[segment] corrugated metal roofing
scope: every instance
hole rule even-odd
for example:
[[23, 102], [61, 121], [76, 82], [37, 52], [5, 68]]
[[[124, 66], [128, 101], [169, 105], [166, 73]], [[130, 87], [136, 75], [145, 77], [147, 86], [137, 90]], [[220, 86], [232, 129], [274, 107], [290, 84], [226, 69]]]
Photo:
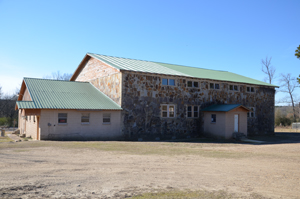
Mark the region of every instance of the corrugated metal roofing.
[[215, 111], [220, 112], [218, 111], [223, 112], [227, 112], [231, 110], [241, 106], [246, 109], [249, 110], [249, 109], [245, 107], [240, 104], [214, 104], [216, 105], [212, 105], [201, 110], [202, 111], [213, 111], [213, 112]]
[[93, 57], [102, 61], [118, 69], [125, 70], [140, 72], [162, 74], [180, 76], [184, 76], [198, 78], [215, 80], [224, 81], [244, 83], [249, 84], [269, 86], [274, 87], [278, 87], [278, 86], [270, 84], [257, 80], [240, 75], [231, 72], [214, 70], [185, 66], [155, 62], [139, 60], [109, 56], [96, 54], [92, 53], [88, 53], [89, 56]]
[[115, 110], [123, 110], [120, 106], [104, 94], [98, 90], [92, 85], [88, 82], [76, 82], [56, 80], [42, 79], [28, 78], [24, 78], [24, 81], [29, 92], [31, 96], [32, 101], [17, 101], [18, 108], [21, 109], [80, 109]]

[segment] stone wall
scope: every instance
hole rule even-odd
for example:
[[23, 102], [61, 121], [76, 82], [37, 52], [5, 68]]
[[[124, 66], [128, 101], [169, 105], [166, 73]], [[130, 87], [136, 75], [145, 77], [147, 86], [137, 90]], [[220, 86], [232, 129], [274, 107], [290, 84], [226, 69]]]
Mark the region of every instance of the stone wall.
[[[125, 71], [122, 75], [122, 107], [124, 110], [122, 113], [122, 128], [125, 135], [128, 139], [136, 139], [140, 138], [149, 139], [162, 139], [193, 137], [200, 136], [203, 131], [203, 119], [201, 113], [199, 118], [187, 118], [187, 105], [198, 105], [202, 108], [215, 104], [241, 104], [247, 107], [255, 107], [255, 117], [248, 119], [248, 135], [261, 134], [270, 134], [274, 133], [274, 88], [261, 87], [251, 85], [255, 88], [255, 92], [247, 92], [247, 85], [243, 84], [233, 84], [238, 86], [238, 91], [230, 91], [229, 86], [233, 83], [182, 77], [140, 73]], [[161, 104], [175, 104], [175, 118], [161, 118]], [[175, 86], [162, 86], [162, 78], [175, 79]], [[199, 83], [199, 88], [187, 88], [187, 81], [195, 81]], [[219, 83], [221, 88], [217, 90], [208, 88], [210, 83]]]
[[121, 105], [121, 81], [122, 75], [120, 71], [94, 58], [90, 58], [78, 76], [75, 81], [87, 81], [91, 83], [97, 88], [114, 101], [120, 105]]

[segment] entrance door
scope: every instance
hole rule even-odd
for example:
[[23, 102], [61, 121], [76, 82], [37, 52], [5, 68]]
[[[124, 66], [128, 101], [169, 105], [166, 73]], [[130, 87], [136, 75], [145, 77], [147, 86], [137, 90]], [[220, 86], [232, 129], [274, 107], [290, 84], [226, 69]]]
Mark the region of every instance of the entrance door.
[[239, 116], [240, 115], [236, 114], [234, 116], [234, 132], [238, 132], [239, 127], [238, 129], [239, 125], [238, 127], [239, 124], [238, 119], [239, 121]]

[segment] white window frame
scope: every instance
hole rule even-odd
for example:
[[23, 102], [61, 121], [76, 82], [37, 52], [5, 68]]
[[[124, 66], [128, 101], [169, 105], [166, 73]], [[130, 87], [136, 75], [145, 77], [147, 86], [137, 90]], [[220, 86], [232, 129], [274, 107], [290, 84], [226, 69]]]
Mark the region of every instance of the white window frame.
[[[103, 124], [111, 124], [111, 113], [103, 113], [102, 116], [103, 116], [102, 120]], [[109, 121], [105, 121], [105, 119], [109, 119]]]
[[[175, 118], [176, 114], [176, 105], [174, 104], [161, 104], [161, 118], [171, 118]], [[170, 117], [170, 113], [172, 113], [172, 111], [170, 111], [170, 107], [172, 106], [174, 107], [174, 111], [173, 112], [174, 116], [172, 117]], [[167, 114], [167, 116], [165, 117], [163, 115], [164, 112], [168, 113]], [[167, 110], [163, 110], [163, 107], [167, 107]]]
[[[251, 93], [255, 93], [256, 88], [255, 87], [247, 86], [246, 88], [246, 92]], [[249, 92], [248, 90], [249, 87]], [[253, 88], [253, 92], [252, 90]]]
[[[162, 85], [165, 86], [175, 86], [176, 84], [175, 79], [167, 78], [162, 78]], [[174, 85], [170, 85], [169, 81], [170, 83], [170, 80], [174, 80]], [[166, 79], [167, 80], [167, 84], [163, 84], [163, 80]]]
[[[235, 92], [239, 91], [239, 86], [237, 85], [230, 84], [229, 86], [229, 90], [232, 91], [237, 91]], [[234, 89], [235, 85], [237, 89], [237, 90]], [[232, 85], [232, 89], [230, 88]]]
[[[209, 82], [209, 88], [209, 89], [214, 90], [220, 90], [220, 84], [221, 83], [217, 83]], [[219, 88], [216, 88], [216, 84], [218, 84], [219, 86]], [[212, 84], [213, 84], [213, 88], [210, 87], [211, 85]]]
[[247, 118], [255, 118], [255, 107], [247, 107], [251, 110], [247, 113]]
[[[67, 120], [68, 113], [58, 113], [58, 124], [67, 124], [68, 118]], [[65, 122], [60, 122], [60, 119], [64, 119], [67, 121]], [[62, 114], [66, 114], [66, 117], [62, 116], [59, 115]]]
[[[187, 80], [187, 86], [189, 88], [195, 88], [199, 88], [199, 82], [198, 81], [192, 81]], [[190, 86], [188, 85], [189, 83], [190, 81], [192, 84], [192, 86]], [[195, 84], [197, 82], [198, 84], [198, 86], [196, 87]]]
[[[89, 124], [90, 122], [90, 113], [81, 113], [81, 124]], [[84, 120], [88, 119], [87, 120], [89, 121], [82, 121]]]
[[[189, 118], [198, 118], [199, 116], [200, 111], [198, 110], [200, 110], [200, 106], [188, 105], [186, 105], [186, 117]], [[191, 107], [191, 111], [188, 111], [188, 107]], [[198, 116], [195, 117], [195, 112], [198, 112], [197, 113]], [[191, 112], [191, 117], [189, 117], [189, 114], [187, 113]], [[195, 111], [195, 107], [197, 107], [197, 111], [196, 111]]]

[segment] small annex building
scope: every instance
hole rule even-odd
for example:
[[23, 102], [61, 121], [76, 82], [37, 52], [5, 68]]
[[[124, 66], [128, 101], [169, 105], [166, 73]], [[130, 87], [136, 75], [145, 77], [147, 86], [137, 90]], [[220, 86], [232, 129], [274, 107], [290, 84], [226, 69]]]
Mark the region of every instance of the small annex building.
[[20, 133], [38, 140], [117, 140], [121, 139], [121, 112], [122, 108], [108, 97], [88, 82], [74, 82], [57, 80], [25, 78], [24, 77], [16, 106], [16, 109], [19, 109], [19, 125]]
[[216, 104], [205, 108], [202, 111], [204, 115], [204, 133], [207, 135], [212, 136], [217, 138], [228, 139], [232, 138], [233, 133], [243, 133], [247, 137], [247, 115], [251, 110], [239, 104]]

